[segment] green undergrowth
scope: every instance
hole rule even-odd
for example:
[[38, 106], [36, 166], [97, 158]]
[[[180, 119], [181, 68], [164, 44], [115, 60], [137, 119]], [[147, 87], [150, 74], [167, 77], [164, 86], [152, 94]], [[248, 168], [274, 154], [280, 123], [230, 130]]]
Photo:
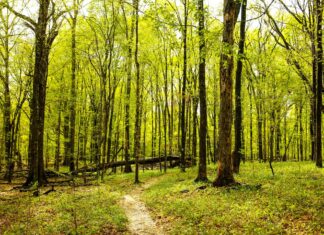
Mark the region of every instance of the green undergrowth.
[[0, 196], [0, 234], [113, 234], [125, 232], [127, 220], [122, 210], [117, 203], [120, 199], [120, 193], [111, 191], [110, 187], [106, 185], [99, 186], [67, 187], [57, 187], [55, 192], [44, 195], [45, 189], [41, 189], [39, 197], [34, 197], [31, 192], [2, 192]]
[[[171, 234], [324, 234], [324, 170], [315, 168], [313, 163], [272, 163], [275, 170], [275, 176], [273, 177], [267, 163], [247, 163], [242, 165], [240, 174], [235, 179], [243, 185], [230, 188], [213, 188], [209, 183], [207, 189], [197, 189], [205, 183], [193, 183], [197, 173], [196, 169], [187, 169], [186, 173], [181, 173], [176, 169], [161, 177], [159, 182], [145, 191], [143, 197], [148, 206], [159, 223], [164, 224], [167, 231]], [[216, 174], [215, 167], [209, 167], [209, 179], [214, 180]]]
[[[187, 169], [185, 173], [181, 173], [179, 169], [169, 169], [166, 175], [157, 170], [140, 172], [140, 186], [148, 183], [151, 187], [143, 189], [141, 197], [146, 203], [156, 221], [161, 224], [166, 232], [170, 234], [324, 234], [324, 170], [315, 168], [313, 163], [302, 163], [291, 162], [287, 163], [273, 163], [275, 174], [274, 178], [268, 165], [263, 163], [250, 163], [242, 164], [240, 173], [235, 179], [243, 185], [230, 188], [213, 188], [210, 183], [193, 183], [197, 173], [197, 168]], [[123, 195], [129, 193], [139, 186], [134, 184], [134, 173], [126, 174], [117, 173], [106, 175], [103, 182], [99, 179], [93, 182], [93, 186], [71, 187], [73, 186], [55, 187], [55, 192], [43, 195], [47, 189], [42, 188], [39, 197], [34, 197], [32, 192], [20, 192], [16, 190], [10, 190], [13, 186], [0, 184], [0, 234], [129, 234], [126, 229], [127, 219], [119, 203]], [[214, 180], [216, 175], [216, 165], [210, 165], [208, 171], [210, 180]], [[208, 188], [198, 189], [206, 184]]]
[[[51, 188], [41, 188], [39, 197], [32, 196], [34, 191], [22, 192], [18, 190], [12, 190], [13, 186], [17, 185], [21, 185], [23, 181], [15, 182], [12, 186], [4, 183], [0, 185], [0, 234], [128, 234], [126, 227], [128, 222], [125, 214], [119, 203], [123, 195], [128, 193], [137, 187], [143, 185], [151, 179], [163, 175], [160, 171], [145, 170], [144, 173], [141, 168], [139, 185], [134, 185], [134, 173], [126, 174], [119, 173], [106, 175], [102, 181], [100, 176], [98, 180], [91, 181], [92, 186], [81, 186], [75, 187], [69, 186], [55, 187], [55, 192], [51, 192], [47, 195], [43, 194]], [[82, 185], [83, 179], [75, 179], [76, 185]], [[67, 171], [67, 169], [61, 169], [61, 173]]]

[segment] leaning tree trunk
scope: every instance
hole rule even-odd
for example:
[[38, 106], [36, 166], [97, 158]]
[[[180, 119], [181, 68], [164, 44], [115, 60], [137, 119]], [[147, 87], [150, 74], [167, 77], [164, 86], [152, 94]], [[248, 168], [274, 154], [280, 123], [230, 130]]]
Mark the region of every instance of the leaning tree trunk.
[[219, 129], [219, 156], [217, 177], [212, 185], [217, 186], [226, 186], [235, 183], [232, 168], [232, 160], [231, 153], [232, 137], [231, 132], [233, 115], [232, 114], [233, 107], [232, 100], [232, 89], [233, 83], [232, 74], [234, 66], [233, 56], [234, 34], [235, 24], [236, 24], [240, 6], [239, 1], [231, 0], [224, 0], [224, 19], [223, 40], [222, 42], [223, 46], [220, 59], [220, 106]]

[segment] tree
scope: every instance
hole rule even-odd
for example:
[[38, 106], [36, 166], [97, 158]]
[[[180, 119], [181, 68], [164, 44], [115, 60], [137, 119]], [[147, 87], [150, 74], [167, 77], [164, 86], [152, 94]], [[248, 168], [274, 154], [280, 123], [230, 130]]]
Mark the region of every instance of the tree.
[[185, 168], [186, 142], [186, 111], [187, 93], [186, 89], [187, 81], [187, 35], [188, 13], [188, 0], [183, 0], [184, 10], [184, 23], [182, 27], [183, 53], [183, 69], [182, 86], [182, 90], [181, 96], [182, 94], [181, 107], [181, 118], [180, 123], [181, 121], [181, 145], [180, 158], [181, 156], [180, 165], [181, 171], [185, 172]]
[[[122, 9], [124, 18], [125, 28], [125, 35], [128, 43], [127, 44], [127, 50], [128, 48], [127, 57], [127, 79], [126, 84], [125, 105], [125, 141], [124, 145], [125, 157], [125, 163], [126, 161], [124, 172], [128, 173], [132, 172], [132, 169], [129, 163], [128, 163], [130, 159], [130, 151], [129, 153], [130, 145], [130, 101], [131, 89], [132, 67], [132, 46], [134, 34], [134, 17], [132, 17], [132, 20], [130, 30], [127, 21], [126, 13], [125, 11], [124, 4], [122, 4]], [[133, 13], [134, 15], [134, 10]]]
[[322, 83], [323, 75], [323, 53], [322, 36], [323, 4], [321, 0], [315, 0], [316, 10], [316, 63], [317, 67], [316, 71], [317, 71], [316, 77], [317, 81], [316, 98], [317, 103], [316, 108], [316, 142], [315, 140], [316, 146], [316, 167], [323, 167], [322, 160], [322, 93], [323, 87]]
[[[55, 13], [55, 4], [48, 0], [40, 0], [39, 5], [38, 19], [37, 23], [28, 17], [28, 21], [33, 27], [35, 34], [35, 58], [33, 82], [33, 88], [31, 108], [31, 125], [30, 145], [31, 149], [29, 151], [31, 162], [29, 167], [28, 177], [24, 185], [30, 185], [37, 181], [39, 186], [44, 185], [47, 181], [44, 170], [43, 153], [44, 120], [45, 111], [46, 89], [47, 77], [49, 61], [49, 55], [51, 47], [58, 33], [58, 28], [59, 26], [58, 19], [62, 13], [59, 14]], [[48, 31], [48, 26], [51, 20], [52, 27]], [[50, 13], [50, 3], [53, 6]]]
[[206, 158], [207, 152], [206, 154], [206, 149], [207, 143], [206, 145], [207, 132], [208, 128], [207, 127], [207, 109], [206, 92], [205, 77], [206, 71], [205, 73], [206, 67], [206, 54], [205, 35], [204, 30], [205, 32], [204, 1], [200, 0], [198, 2], [198, 14], [199, 28], [198, 26], [199, 34], [199, 91], [200, 113], [200, 118], [199, 141], [199, 160], [198, 175], [195, 181], [208, 181], [207, 175]]
[[241, 12], [240, 35], [239, 48], [238, 57], [235, 81], [235, 125], [234, 123], [235, 129], [235, 144], [233, 156], [233, 170], [235, 173], [239, 173], [240, 162], [243, 156], [242, 152], [244, 147], [242, 144], [243, 137], [242, 122], [242, 96], [241, 92], [242, 82], [242, 74], [244, 54], [245, 40], [245, 34], [246, 16], [247, 0], [242, 0], [241, 5]]
[[3, 113], [4, 133], [5, 151], [6, 169], [5, 178], [10, 184], [11, 182], [12, 176], [14, 168], [14, 164], [12, 160], [12, 136], [11, 113], [11, 104], [9, 80], [10, 70], [9, 72], [10, 54], [10, 48], [11, 48], [9, 44], [10, 40], [10, 36], [12, 33], [13, 27], [11, 26], [15, 25], [15, 22], [10, 22], [10, 13], [8, 9], [0, 9], [0, 17], [3, 30], [3, 35], [1, 35], [1, 45], [3, 49], [0, 54], [0, 57], [4, 66], [4, 72], [0, 71], [0, 77], [4, 87], [3, 94], [4, 98], [3, 107]]
[[[318, 15], [316, 9], [316, 1], [294, 0], [290, 7], [285, 1], [279, 0], [280, 3], [284, 8], [292, 17], [298, 25], [300, 25], [301, 29], [299, 33], [305, 34], [309, 39], [311, 45], [305, 48], [310, 49], [311, 55], [311, 64], [310, 62], [312, 73], [312, 83], [308, 80], [307, 71], [302, 65], [302, 60], [300, 54], [303, 50], [299, 50], [286, 39], [288, 39], [279, 27], [278, 24], [270, 14], [268, 10], [265, 11], [269, 19], [273, 29], [278, 36], [278, 38], [273, 34], [274, 37], [278, 44], [284, 48], [288, 51], [290, 55], [293, 55], [293, 52], [296, 51], [297, 56], [289, 56], [288, 63], [293, 65], [302, 81], [303, 81], [311, 94], [310, 101], [311, 110], [310, 115], [310, 121], [311, 151], [311, 159], [315, 161], [316, 155], [316, 131], [317, 115], [316, 111], [317, 101], [316, 95], [317, 79], [317, 56], [318, 52], [316, 49], [316, 32], [317, 28], [316, 23], [316, 15]], [[282, 42], [278, 42], [280, 38]]]
[[76, 122], [75, 124], [76, 116], [76, 98], [77, 94], [76, 89], [76, 71], [77, 73], [76, 64], [76, 32], [77, 20], [79, 12], [80, 0], [73, 0], [73, 13], [70, 13], [71, 39], [71, 79], [70, 102], [70, 117], [69, 122], [70, 120], [69, 131], [69, 156], [69, 167], [71, 172], [75, 170], [74, 155], [75, 138], [75, 134]]
[[63, 12], [56, 13], [55, 3], [49, 0], [40, 0], [38, 4], [38, 19], [36, 22], [31, 18], [16, 11], [8, 5], [4, 6], [17, 16], [23, 19], [28, 27], [33, 30], [35, 37], [35, 54], [32, 96], [31, 102], [30, 129], [29, 150], [28, 152], [30, 161], [29, 162], [29, 168], [27, 180], [24, 185], [29, 186], [37, 182], [39, 186], [44, 185], [47, 181], [44, 169], [43, 150], [44, 124], [45, 111], [46, 89], [48, 70], [50, 49], [58, 33], [58, 29], [60, 24], [58, 21]]
[[140, 156], [141, 150], [141, 141], [140, 143], [141, 137], [141, 114], [142, 110], [141, 91], [141, 83], [140, 70], [140, 66], [138, 58], [139, 34], [138, 35], [139, 29], [139, 0], [134, 0], [133, 5], [134, 5], [135, 13], [135, 44], [134, 59], [136, 71], [136, 108], [135, 121], [134, 142], [134, 149], [135, 165], [136, 163], [135, 170], [135, 184], [139, 183], [139, 165], [138, 161]]
[[226, 186], [235, 183], [233, 175], [232, 167], [231, 146], [232, 142], [231, 138], [232, 116], [232, 86], [233, 82], [232, 75], [234, 64], [233, 57], [234, 35], [235, 24], [236, 24], [240, 6], [239, 1], [233, 0], [224, 0], [224, 24], [222, 44], [223, 47], [221, 52], [220, 61], [220, 106], [219, 129], [219, 156], [217, 177], [213, 183], [214, 186]]

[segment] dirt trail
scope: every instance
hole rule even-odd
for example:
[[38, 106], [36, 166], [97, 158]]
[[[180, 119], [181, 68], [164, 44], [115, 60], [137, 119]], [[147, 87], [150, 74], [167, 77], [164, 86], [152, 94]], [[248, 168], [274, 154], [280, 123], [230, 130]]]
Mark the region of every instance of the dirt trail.
[[158, 227], [150, 215], [144, 203], [139, 199], [143, 191], [151, 186], [157, 182], [157, 178], [151, 180], [147, 183], [143, 185], [138, 187], [128, 194], [124, 196], [121, 204], [125, 211], [127, 217], [129, 221], [128, 228], [131, 234], [140, 235], [161, 235], [165, 234], [162, 229]]

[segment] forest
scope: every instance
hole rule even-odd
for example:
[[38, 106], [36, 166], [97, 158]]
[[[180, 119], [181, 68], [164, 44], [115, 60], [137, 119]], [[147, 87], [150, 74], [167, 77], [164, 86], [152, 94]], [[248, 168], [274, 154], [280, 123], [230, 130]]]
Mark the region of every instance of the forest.
[[0, 234], [324, 234], [324, 177], [322, 153], [323, 71], [323, 0], [82, 0], [0, 0]]

